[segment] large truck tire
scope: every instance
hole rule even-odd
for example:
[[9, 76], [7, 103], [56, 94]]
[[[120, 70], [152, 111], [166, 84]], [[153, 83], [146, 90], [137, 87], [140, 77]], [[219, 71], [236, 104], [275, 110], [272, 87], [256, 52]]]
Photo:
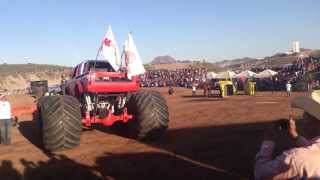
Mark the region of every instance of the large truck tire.
[[162, 136], [168, 127], [169, 119], [169, 114], [167, 105], [165, 100], [159, 92], [151, 91], [150, 92], [144, 91], [139, 91], [133, 95], [130, 99], [128, 109], [129, 113], [133, 114], [134, 119], [129, 122], [129, 126], [131, 135], [136, 138], [140, 140], [153, 140], [157, 139]]
[[38, 105], [39, 109], [40, 133], [42, 136], [42, 142], [45, 149], [50, 151], [54, 151], [66, 149], [70, 149], [79, 145], [80, 141], [80, 137], [82, 129], [81, 118], [80, 105], [77, 99], [71, 96], [64, 95], [62, 96], [46, 96], [41, 98]]

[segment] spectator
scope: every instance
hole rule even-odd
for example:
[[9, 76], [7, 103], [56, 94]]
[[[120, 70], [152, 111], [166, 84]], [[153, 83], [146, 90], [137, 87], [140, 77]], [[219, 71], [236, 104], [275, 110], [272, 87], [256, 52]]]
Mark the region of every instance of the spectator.
[[292, 86], [289, 80], [286, 85], [287, 96], [291, 96], [291, 92]]
[[192, 85], [192, 96], [195, 96], [196, 94], [196, 84], [194, 82]]
[[206, 96], [209, 96], [209, 88], [206, 82], [205, 84], [204, 82], [203, 87], [203, 91], [204, 89], [203, 94], [206, 98]]
[[174, 91], [172, 84], [171, 86], [170, 84], [168, 91], [169, 95], [173, 95]]
[[320, 105], [320, 91], [316, 91], [312, 93], [312, 98], [306, 97], [301, 97], [297, 98], [293, 101], [292, 106], [299, 108], [305, 111], [303, 120], [305, 127], [305, 136], [311, 138], [309, 140], [298, 133], [295, 122], [291, 117], [288, 121], [288, 130], [289, 134], [294, 141], [296, 147], [286, 151], [274, 159], [272, 159], [273, 152], [275, 147], [275, 143], [274, 139], [275, 135], [275, 128], [268, 131], [265, 135], [265, 139], [262, 144], [261, 148], [256, 157], [255, 168], [254, 174], [256, 179], [320, 179]]

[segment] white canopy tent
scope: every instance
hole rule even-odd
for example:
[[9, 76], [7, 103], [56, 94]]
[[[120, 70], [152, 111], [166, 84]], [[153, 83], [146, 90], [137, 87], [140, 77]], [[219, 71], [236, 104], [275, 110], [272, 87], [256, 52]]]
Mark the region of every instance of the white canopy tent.
[[217, 74], [213, 72], [208, 72], [206, 78], [209, 79], [215, 79], [215, 77], [219, 74]]
[[215, 78], [216, 79], [230, 79], [235, 78], [233, 77], [237, 74], [232, 71], [225, 71], [227, 72], [222, 72], [218, 74]]
[[246, 71], [243, 71], [235, 76], [237, 78], [244, 78], [242, 77], [246, 78], [250, 78], [256, 75], [257, 74], [249, 70], [244, 70]]
[[278, 73], [272, 70], [268, 69], [266, 70], [265, 70], [255, 75], [254, 78], [270, 78], [277, 74], [278, 74]]

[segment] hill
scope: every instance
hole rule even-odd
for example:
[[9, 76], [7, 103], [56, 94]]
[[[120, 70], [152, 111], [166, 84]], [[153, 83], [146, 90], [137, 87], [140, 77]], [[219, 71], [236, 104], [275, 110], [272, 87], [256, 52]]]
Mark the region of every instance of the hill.
[[153, 59], [150, 63], [151, 64], [166, 64], [175, 63], [176, 61], [177, 60], [172, 57], [167, 55], [165, 56], [158, 56]]
[[258, 59], [245, 57], [245, 58], [230, 60], [225, 60], [220, 62], [214, 63], [217, 65], [226, 68], [234, 70], [241, 70], [255, 68], [268, 68], [285, 66], [291, 64], [295, 61], [301, 56], [311, 56], [320, 58], [320, 50], [313, 50], [303, 49], [301, 53], [286, 54], [284, 53], [278, 53], [274, 55], [267, 57]]
[[41, 80], [48, 80], [49, 85], [58, 84], [59, 84], [61, 80], [61, 76], [63, 73], [68, 74], [70, 74], [71, 70], [71, 68], [63, 66], [52, 65], [36, 64], [0, 64], [0, 77], [1, 75], [0, 84], [0, 90], [10, 90], [8, 91], [16, 90], [20, 90], [24, 89], [29, 86], [30, 81]]
[[250, 62], [256, 61], [257, 59], [246, 57], [237, 59], [229, 60], [225, 60], [215, 63], [217, 65], [223, 67], [228, 67], [240, 64], [242, 64]]
[[226, 69], [221, 67], [220, 66], [213, 63], [208, 62], [204, 61], [191, 61], [187, 60], [189, 61], [177, 61], [176, 63], [156, 64], [145, 64], [145, 68], [148, 70], [171, 70], [189, 68], [207, 68], [209, 71], [220, 72]]
[[[178, 62], [176, 63], [167, 63], [155, 64], [151, 64], [147, 65], [147, 69], [150, 70], [170, 70], [179, 69], [188, 68], [193, 64], [191, 63], [182, 63]], [[146, 68], [146, 65], [145, 66]]]

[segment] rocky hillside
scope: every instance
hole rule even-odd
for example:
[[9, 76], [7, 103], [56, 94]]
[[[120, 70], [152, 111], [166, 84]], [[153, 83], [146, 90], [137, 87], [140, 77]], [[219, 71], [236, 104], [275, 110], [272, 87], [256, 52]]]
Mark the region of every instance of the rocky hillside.
[[61, 76], [63, 73], [68, 74], [70, 74], [71, 68], [67, 67], [51, 65], [28, 64], [0, 64], [0, 90], [10, 90], [8, 91], [17, 90], [21, 90], [26, 88], [29, 87], [30, 81], [41, 80], [48, 80], [49, 84], [50, 85], [59, 84], [61, 80]]
[[244, 64], [250, 62], [252, 62], [258, 60], [254, 58], [244, 57], [244, 58], [229, 60], [225, 60], [215, 63], [217, 65], [223, 67], [229, 67], [231, 66]]
[[288, 54], [282, 53], [278, 53], [274, 55], [263, 58], [258, 59], [252, 58], [247, 58], [249, 57], [238, 59], [221, 61], [216, 63], [215, 64], [219, 66], [234, 70], [242, 70], [254, 68], [263, 68], [282, 67], [288, 65], [292, 63], [297, 60], [300, 56], [310, 56], [318, 58], [320, 58], [320, 50], [315, 50], [303, 49], [301, 53]]
[[175, 63], [176, 61], [177, 60], [172, 57], [167, 55], [168, 56], [158, 56], [153, 59], [150, 63], [151, 64], [166, 64]]

